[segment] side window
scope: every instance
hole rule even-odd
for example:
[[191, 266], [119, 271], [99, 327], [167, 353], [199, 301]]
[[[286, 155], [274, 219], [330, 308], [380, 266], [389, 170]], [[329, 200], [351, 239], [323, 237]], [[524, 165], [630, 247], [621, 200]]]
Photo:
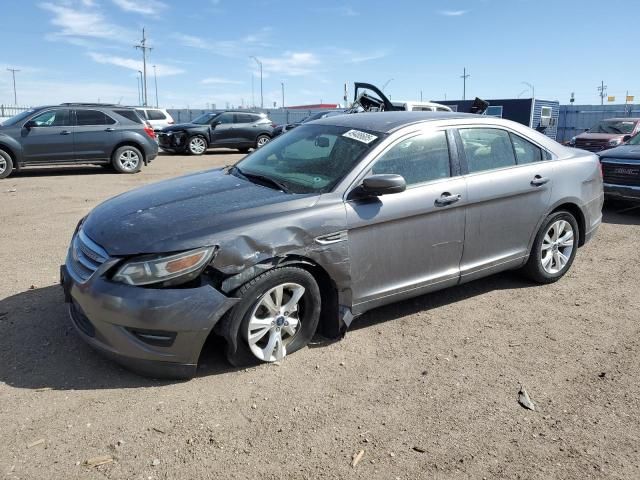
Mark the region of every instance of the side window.
[[255, 122], [251, 115], [247, 114], [235, 114], [236, 119], [234, 123], [247, 124]]
[[143, 120], [148, 120], [147, 112], [145, 110], [141, 109], [136, 109], [136, 111], [140, 116]]
[[414, 185], [450, 176], [450, 161], [448, 145], [445, 131], [440, 131], [418, 135], [401, 141], [393, 146], [378, 159], [372, 169], [372, 174], [397, 174], [403, 176], [408, 186]]
[[76, 110], [76, 120], [78, 126], [90, 126], [109, 125], [117, 123], [112, 118], [100, 111], [94, 110]]
[[510, 135], [516, 155], [517, 163], [522, 164], [537, 162], [541, 161], [543, 158], [541, 149], [531, 143], [520, 136], [510, 133]]
[[59, 109], [45, 112], [31, 119], [32, 123], [33, 121], [37, 127], [51, 127], [68, 126], [70, 125], [69, 110], [67, 109]]
[[115, 113], [135, 123], [139, 124], [143, 123], [142, 117], [138, 116], [142, 114], [136, 113], [140, 111], [126, 110], [114, 110], [114, 114]]
[[514, 152], [508, 132], [503, 130], [487, 128], [467, 128], [459, 130], [465, 155], [468, 165], [469, 173], [477, 172], [494, 169], [515, 166], [516, 162]]
[[162, 111], [158, 110], [147, 110], [147, 116], [149, 120], [162, 120], [167, 119], [165, 115]]
[[234, 121], [234, 114], [230, 113], [224, 113], [215, 118], [215, 122], [222, 124], [232, 124]]

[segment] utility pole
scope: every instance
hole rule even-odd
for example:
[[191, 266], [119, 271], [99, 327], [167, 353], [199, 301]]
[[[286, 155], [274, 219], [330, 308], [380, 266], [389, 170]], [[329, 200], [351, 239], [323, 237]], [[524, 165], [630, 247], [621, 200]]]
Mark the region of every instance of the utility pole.
[[252, 72], [251, 77], [251, 90], [252, 94], [251, 99], [252, 97], [251, 103], [251, 107], [252, 109], [255, 108], [255, 104], [254, 87], [254, 75]]
[[143, 72], [139, 70], [138, 69], [138, 74], [137, 78], [139, 81], [140, 88], [139, 91], [139, 106], [143, 106], [143, 79], [142, 81]]
[[143, 102], [144, 106], [147, 106], [147, 76], [146, 69], [147, 51], [152, 49], [152, 47], [147, 46], [146, 43], [145, 29], [143, 26], [142, 33], [142, 38], [141, 43], [133, 46], [137, 49], [139, 49], [142, 51], [143, 61]]
[[600, 92], [599, 95], [601, 99], [601, 105], [605, 104], [604, 103], [604, 99], [606, 95], [606, 91], [607, 87], [604, 83], [605, 82], [601, 81], [601, 86], [600, 86], [596, 89]]
[[158, 93], [157, 78], [156, 65], [153, 65], [154, 74], [155, 92], [155, 98], [156, 108], [160, 107], [159, 106], [158, 97]]
[[465, 66], [463, 70], [463, 74], [460, 78], [464, 79], [463, 80], [463, 101], [466, 100], [466, 81], [470, 76], [471, 75], [466, 73], [466, 68]]
[[286, 108], [285, 107], [285, 99], [284, 90], [285, 92], [284, 82], [281, 82], [282, 92], [282, 109]]
[[256, 57], [254, 56], [249, 57], [253, 59], [254, 59], [259, 66], [260, 70], [260, 89], [261, 109], [265, 108], [264, 107], [263, 96], [263, 65], [261, 61]]
[[422, 103], [423, 99], [423, 92], [424, 91], [420, 90], [420, 100]]
[[8, 71], [12, 72], [13, 81], [14, 101], [14, 105], [18, 106], [17, 105], [17, 95], [16, 90], [15, 73], [20, 71], [19, 69], [7, 68], [7, 72]]

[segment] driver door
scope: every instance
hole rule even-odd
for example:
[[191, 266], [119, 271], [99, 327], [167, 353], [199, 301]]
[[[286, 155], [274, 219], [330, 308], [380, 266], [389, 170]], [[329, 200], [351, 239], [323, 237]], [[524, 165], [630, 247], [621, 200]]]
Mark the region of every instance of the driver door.
[[72, 126], [70, 110], [63, 108], [44, 111], [29, 120], [29, 127], [24, 126], [21, 133], [21, 139], [24, 162], [32, 164], [50, 162], [72, 162], [75, 156], [74, 139], [74, 133], [75, 127]]
[[460, 262], [462, 257], [465, 225], [464, 200], [466, 193], [465, 183], [450, 162], [448, 134], [445, 130], [422, 133], [401, 139], [385, 151], [375, 162], [369, 174], [399, 174], [405, 178], [408, 187], [404, 192], [365, 199], [349, 199], [346, 203], [354, 314], [400, 299], [458, 283]]
[[230, 143], [232, 141], [234, 128], [234, 114], [230, 112], [225, 112], [215, 118], [211, 127], [211, 145], [222, 145]]

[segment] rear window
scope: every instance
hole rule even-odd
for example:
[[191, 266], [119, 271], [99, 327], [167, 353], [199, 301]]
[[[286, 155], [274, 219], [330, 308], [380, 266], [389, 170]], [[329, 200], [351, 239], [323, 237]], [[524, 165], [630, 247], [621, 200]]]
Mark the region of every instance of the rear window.
[[147, 118], [150, 120], [162, 120], [167, 119], [165, 115], [162, 111], [158, 110], [147, 110]]
[[139, 115], [139, 114], [132, 110], [114, 110], [114, 114], [115, 113], [133, 122], [138, 124], [142, 124], [143, 122]]
[[104, 113], [100, 111], [94, 110], [77, 110], [76, 113], [77, 125], [80, 126], [110, 125], [117, 123], [113, 119]]

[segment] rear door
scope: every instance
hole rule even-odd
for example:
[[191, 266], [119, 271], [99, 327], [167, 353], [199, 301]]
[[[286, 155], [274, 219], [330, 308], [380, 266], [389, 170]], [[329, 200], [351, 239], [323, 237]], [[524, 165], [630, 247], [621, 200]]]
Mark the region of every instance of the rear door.
[[120, 140], [120, 134], [116, 120], [100, 110], [84, 109], [77, 109], [75, 112], [76, 126], [75, 135], [75, 142], [76, 158], [79, 160], [109, 160], [112, 152], [114, 148]]
[[553, 180], [553, 162], [545, 161], [550, 157], [548, 153], [522, 136], [501, 128], [479, 126], [458, 129], [463, 170], [469, 172], [466, 176], [467, 200], [464, 255], [461, 264], [462, 280], [469, 280], [489, 273], [492, 269], [496, 271], [519, 265], [528, 254], [529, 246], [541, 219], [548, 211]]
[[254, 114], [244, 113], [235, 113], [234, 136], [234, 141], [238, 144], [254, 144], [259, 133], [263, 132], [259, 123], [259, 122], [263, 117]]
[[21, 141], [23, 150], [23, 158], [26, 163], [61, 162], [74, 161], [74, 129], [71, 118], [71, 110], [63, 108], [42, 111], [30, 119], [30, 127], [22, 129]]
[[367, 174], [398, 174], [405, 178], [408, 187], [404, 192], [365, 199], [351, 199], [346, 202], [349, 248], [355, 313], [408, 296], [457, 283], [459, 279], [459, 267], [463, 250], [465, 215], [464, 211], [465, 181], [459, 174], [456, 164], [452, 165], [449, 154], [452, 137], [443, 129], [410, 135], [399, 140], [382, 153]]

